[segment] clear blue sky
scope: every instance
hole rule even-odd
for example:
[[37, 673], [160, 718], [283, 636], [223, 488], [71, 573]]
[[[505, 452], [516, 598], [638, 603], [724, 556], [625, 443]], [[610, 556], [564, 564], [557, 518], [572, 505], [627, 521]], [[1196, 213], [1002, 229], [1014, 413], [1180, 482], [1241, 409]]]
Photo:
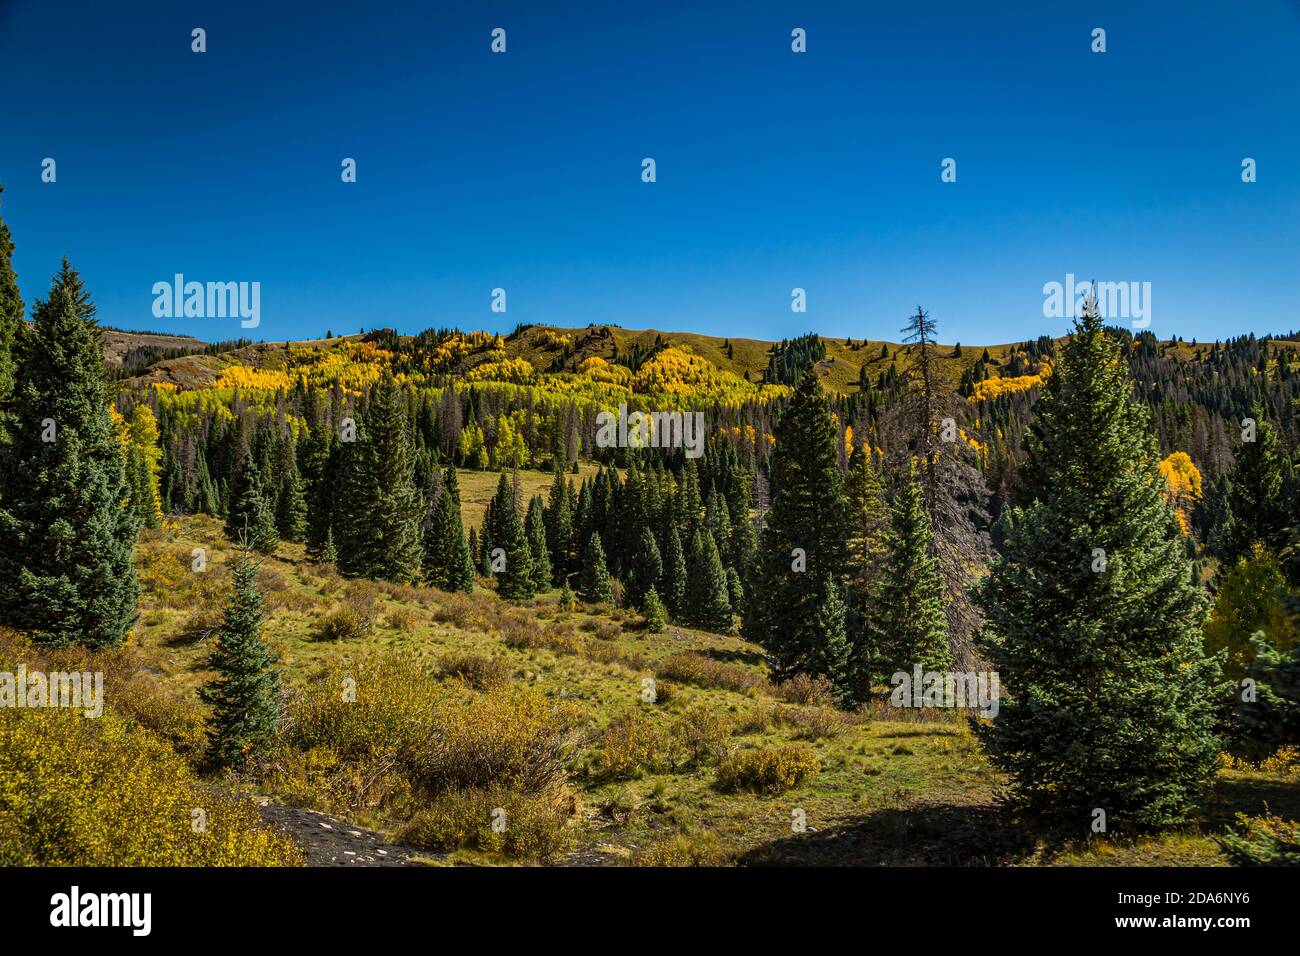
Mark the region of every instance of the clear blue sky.
[[[1299, 327], [1294, 287], [1300, 256], [1300, 2], [920, 3], [551, 4], [470, 2], [367, 4], [0, 2], [0, 181], [25, 299], [41, 296], [63, 253], [84, 273], [106, 324], [183, 332], [211, 340], [244, 335], [236, 319], [156, 320], [151, 287], [181, 271], [189, 279], [262, 283], [262, 325], [250, 335], [276, 341], [390, 325], [408, 334], [433, 325], [507, 330], [520, 322], [581, 326], [593, 322], [773, 339], [805, 332], [892, 339], [917, 302], [931, 310], [945, 342], [990, 343], [1063, 332], [1067, 321], [1043, 318], [1043, 284], [1066, 276], [1151, 283], [1153, 332], [1202, 339]], [[790, 313], [790, 289], [807, 289], [808, 313]], [[207, 29], [208, 53], [190, 53], [192, 27]], [[342, 157], [357, 158], [358, 183], [340, 182]], [[492, 288], [507, 289], [508, 313], [489, 311]], [[790, 30], [807, 29], [808, 53], [791, 53]], [[489, 32], [507, 29], [507, 54], [492, 55]], [[1241, 183], [1241, 160], [1256, 158], [1259, 182]], [[1090, 52], [1092, 28], [1107, 29], [1107, 53]], [[656, 158], [658, 182], [641, 183], [641, 159]], [[41, 183], [42, 158], [57, 159], [58, 182]], [[944, 157], [957, 159], [957, 183], [939, 181]]]

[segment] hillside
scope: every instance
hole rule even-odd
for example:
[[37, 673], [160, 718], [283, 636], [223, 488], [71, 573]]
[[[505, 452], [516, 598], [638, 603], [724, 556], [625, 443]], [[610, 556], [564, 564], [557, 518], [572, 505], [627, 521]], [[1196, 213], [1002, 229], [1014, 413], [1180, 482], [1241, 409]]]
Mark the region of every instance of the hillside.
[[[328, 566], [305, 561], [300, 546], [288, 545], [261, 563], [260, 585], [269, 591], [266, 635], [293, 695], [309, 692], [338, 673], [358, 675], [395, 652], [418, 666], [432, 686], [455, 687], [464, 679], [489, 698], [511, 687], [532, 689], [573, 712], [566, 743], [572, 818], [549, 859], [599, 865], [716, 863], [953, 865], [1220, 865], [1225, 861], [1213, 837], [1232, 824], [1236, 812], [1300, 814], [1300, 791], [1284, 767], [1225, 769], [1205, 825], [1165, 836], [1078, 841], [1000, 821], [995, 795], [1001, 779], [983, 757], [962, 717], [939, 710], [905, 712], [883, 705], [853, 716], [836, 710], [806, 687], [774, 687], [760, 649], [737, 638], [672, 625], [662, 634], [648, 633], [635, 614], [608, 608], [559, 609], [554, 593], [514, 607], [486, 590], [467, 595], [341, 578]], [[232, 549], [215, 521], [199, 517], [173, 521], [142, 538], [136, 558], [143, 586], [141, 627], [130, 652], [170, 705], [142, 709], [175, 740], [195, 740], [201, 713], [192, 705], [193, 691], [212, 675], [203, 665], [219, 596], [228, 589]], [[311, 808], [384, 831], [401, 844], [421, 839], [408, 807], [381, 777], [362, 788], [325, 754], [345, 744], [320, 740], [309, 764], [286, 754], [258, 789], [275, 804]], [[808, 754], [814, 767], [794, 785], [755, 790], [721, 784], [718, 753], [776, 751], [781, 747]], [[530, 851], [491, 852], [468, 847], [451, 854], [430, 848], [423, 862], [497, 862], [530, 858]], [[345, 608], [356, 609], [362, 623], [356, 633], [322, 640], [319, 625]], [[190, 570], [194, 547], [206, 548], [209, 563], [203, 575]], [[793, 812], [802, 810], [807, 832], [791, 832]], [[644, 699], [647, 678], [655, 680], [655, 700]]]

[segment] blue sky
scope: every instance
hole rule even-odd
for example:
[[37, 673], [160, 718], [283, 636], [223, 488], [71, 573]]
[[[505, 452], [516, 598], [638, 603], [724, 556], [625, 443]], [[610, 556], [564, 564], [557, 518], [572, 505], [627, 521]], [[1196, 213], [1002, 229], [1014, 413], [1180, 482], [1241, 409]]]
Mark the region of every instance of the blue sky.
[[[1300, 2], [925, 4], [804, 3], [562, 4], [459, 2], [424, 4], [63, 3], [0, 0], [0, 56], [5, 78], [0, 175], [24, 298], [41, 296], [64, 253], [86, 277], [105, 324], [223, 338], [298, 339], [387, 325], [409, 334], [432, 325], [507, 330], [521, 322], [580, 326], [595, 322], [771, 339], [805, 333], [891, 339], [918, 302], [933, 314], [944, 342], [993, 343], [1061, 333], [1068, 321], [1043, 317], [1043, 283], [1077, 277], [1151, 283], [1152, 331], [1204, 339], [1298, 328], [1294, 290], [1300, 256]], [[236, 319], [155, 319], [151, 287], [179, 272], [191, 280], [261, 282], [261, 327], [247, 334]], [[209, 52], [191, 53], [190, 30], [205, 27]], [[807, 289], [807, 313], [790, 312], [791, 288]], [[790, 52], [792, 28], [806, 28], [808, 53]], [[1242, 158], [1257, 159], [1258, 183], [1241, 183]], [[507, 30], [507, 53], [489, 52], [492, 28]], [[340, 182], [342, 158], [357, 159], [358, 182]], [[1107, 53], [1090, 52], [1092, 28], [1107, 29]], [[491, 289], [506, 289], [508, 312], [490, 312]], [[57, 183], [41, 182], [42, 158], [57, 159]], [[657, 160], [657, 183], [641, 182], [642, 158]], [[957, 182], [941, 183], [941, 160], [957, 160]]]

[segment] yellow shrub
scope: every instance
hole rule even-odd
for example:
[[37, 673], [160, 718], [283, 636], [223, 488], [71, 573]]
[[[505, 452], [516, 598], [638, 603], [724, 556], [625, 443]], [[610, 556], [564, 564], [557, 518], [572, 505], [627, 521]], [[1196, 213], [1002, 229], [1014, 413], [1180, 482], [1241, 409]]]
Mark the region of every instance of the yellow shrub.
[[414, 816], [399, 834], [398, 841], [420, 848], [445, 851], [463, 849], [499, 854], [522, 860], [545, 862], [568, 850], [574, 841], [564, 826], [572, 811], [572, 801], [566, 791], [530, 795], [499, 788], [456, 790], [444, 794]]
[[733, 753], [724, 758], [719, 767], [717, 781], [719, 788], [725, 790], [746, 789], [774, 794], [783, 792], [796, 786], [807, 776], [818, 771], [820, 766], [817, 756], [809, 750], [797, 747], [778, 747], [774, 748], [760, 748]]
[[624, 779], [660, 769], [664, 762], [664, 737], [654, 725], [641, 712], [633, 710], [617, 716], [606, 728], [600, 740], [598, 761], [601, 773], [616, 779]]
[[667, 656], [656, 667], [656, 673], [659, 677], [706, 688], [723, 689], [741, 693], [745, 693], [756, 690], [765, 683], [763, 675], [743, 665], [719, 660], [694, 652], [684, 652]]
[[656, 843], [632, 856], [628, 862], [634, 866], [671, 867], [717, 866], [726, 864], [729, 860], [728, 855], [716, 833], [708, 830], [695, 833], [677, 834], [670, 838]]
[[167, 745], [147, 731], [110, 714], [91, 719], [63, 710], [0, 712], [0, 865], [155, 866], [258, 866], [301, 865], [301, 853], [288, 838], [262, 824], [252, 801], [213, 792], [198, 782], [185, 762]]

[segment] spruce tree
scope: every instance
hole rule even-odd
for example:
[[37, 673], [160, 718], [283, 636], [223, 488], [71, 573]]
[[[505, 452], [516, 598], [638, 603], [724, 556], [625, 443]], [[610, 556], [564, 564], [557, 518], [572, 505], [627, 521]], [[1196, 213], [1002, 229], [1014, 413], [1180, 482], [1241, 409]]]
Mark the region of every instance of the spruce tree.
[[374, 388], [368, 410], [358, 426], [355, 442], [345, 444], [344, 481], [335, 507], [339, 516], [336, 538], [341, 572], [401, 583], [413, 582], [418, 576], [422, 553], [423, 498], [415, 483], [414, 452], [403, 399], [394, 379], [389, 375]]
[[775, 679], [782, 680], [796, 673], [818, 674], [816, 662], [822, 659], [816, 622], [818, 608], [824, 598], [823, 582], [827, 575], [842, 576], [846, 566], [845, 509], [839, 460], [839, 431], [828, 400], [812, 365], [805, 370], [796, 390], [777, 427], [771, 463], [772, 498], [758, 552], [753, 563], [744, 626], [745, 637], [763, 646], [773, 659]]
[[251, 559], [251, 550], [245, 548], [233, 571], [233, 590], [226, 607], [216, 644], [206, 663], [218, 675], [200, 690], [200, 698], [212, 708], [208, 723], [208, 756], [213, 765], [238, 769], [268, 749], [275, 736], [279, 711], [279, 675], [273, 666], [273, 656], [262, 635], [264, 616], [263, 596], [256, 583], [257, 566]]
[[734, 627], [726, 575], [712, 533], [706, 529], [700, 529], [695, 535], [691, 558], [688, 562], [689, 574], [685, 619], [694, 626], [722, 633], [730, 633]]
[[632, 565], [628, 580], [628, 593], [625, 597], [626, 602], [633, 607], [641, 607], [648, 591], [659, 588], [662, 582], [664, 571], [662, 558], [653, 534], [648, 527], [643, 527], [640, 533], [638, 547], [632, 558]]
[[113, 437], [103, 370], [103, 353], [93, 304], [81, 280], [65, 259], [46, 300], [35, 303], [33, 324], [19, 329], [10, 442], [0, 447], [0, 622], [49, 645], [83, 644], [92, 647], [118, 646], [135, 620], [138, 586], [132, 561], [138, 525], [135, 513], [127, 506], [129, 495], [122, 444]]
[[1010, 776], [1010, 802], [1037, 811], [1062, 814], [1082, 826], [1092, 822], [1095, 808], [1105, 810], [1110, 828], [1178, 824], [1193, 814], [1217, 768], [1217, 742], [1212, 732], [1214, 695], [1221, 689], [1218, 660], [1203, 656], [1200, 627], [1205, 613], [1203, 593], [1191, 583], [1184, 543], [1171, 508], [1163, 499], [1158, 450], [1147, 411], [1130, 400], [1128, 367], [1091, 304], [1078, 322], [1036, 405], [1027, 444], [1034, 499], [1017, 511], [983, 588], [988, 653], [1000, 677], [1003, 697], [996, 720], [976, 730], [995, 763]]
[[676, 527], [672, 527], [668, 530], [663, 577], [663, 597], [667, 608], [675, 620], [682, 620], [687, 607], [687, 566], [680, 536]]
[[835, 697], [844, 702], [858, 698], [858, 673], [854, 663], [854, 650], [847, 632], [847, 609], [834, 575], [826, 573], [821, 580], [822, 599], [817, 608], [812, 627], [817, 638], [809, 644], [816, 656], [809, 662], [809, 670], [830, 679]]
[[475, 586], [475, 574], [471, 543], [467, 540], [462, 521], [458, 477], [454, 464], [450, 464], [443, 475], [443, 506], [445, 510], [442, 523], [444, 531], [444, 580], [446, 590], [472, 592]]
[[[515, 497], [512, 485], [503, 472], [500, 477], [496, 494], [492, 502], [491, 514], [492, 524], [490, 540], [485, 524], [484, 539], [490, 541], [491, 549], [501, 549], [504, 553], [504, 569], [495, 572], [499, 594], [508, 600], [521, 601], [531, 598], [535, 593], [531, 546], [515, 506]], [[489, 551], [488, 559], [490, 567], [494, 559]]]
[[540, 496], [534, 496], [530, 502], [525, 524], [525, 533], [529, 541], [532, 564], [533, 587], [535, 592], [540, 593], [550, 590], [552, 583], [552, 566], [547, 544], [544, 517], [544, 507]]
[[552, 560], [553, 581], [557, 585], [561, 584], [572, 570], [573, 562], [572, 550], [573, 520], [570, 505], [570, 486], [557, 458], [553, 482], [550, 490], [545, 517], [547, 544]]
[[605, 561], [605, 555], [599, 533], [592, 533], [584, 551], [579, 583], [579, 591], [583, 600], [588, 603], [614, 603], [614, 597], [612, 585]]
[[[913, 458], [895, 496], [887, 537], [887, 555], [880, 581], [872, 602], [872, 615], [866, 645], [858, 647], [859, 665], [863, 655], [871, 661], [868, 672], [874, 682], [887, 681], [892, 674], [901, 671], [910, 673], [918, 663], [924, 671], [945, 671], [951, 666], [944, 609], [943, 586], [936, 561], [930, 554], [932, 532], [919, 471]], [[866, 688], [858, 687], [855, 694], [860, 697]]]
[[[23, 325], [24, 306], [16, 276], [11, 264], [14, 245], [8, 226], [0, 215], [0, 448], [7, 444], [12, 423], [10, 404], [15, 383], [18, 338]], [[0, 486], [0, 502], [5, 490]], [[0, 186], [0, 196], [4, 188]]]
[[1255, 424], [1254, 441], [1241, 441], [1236, 451], [1236, 458], [1228, 474], [1229, 489], [1225, 513], [1231, 516], [1231, 526], [1224, 534], [1222, 559], [1230, 564], [1242, 557], [1249, 557], [1253, 543], [1260, 542], [1276, 555], [1286, 543], [1286, 532], [1290, 519], [1284, 493], [1285, 455], [1276, 430], [1263, 416], [1263, 412], [1257, 407], [1252, 414]]
[[233, 541], [241, 542], [246, 540], [253, 549], [265, 555], [274, 554], [279, 543], [272, 500], [268, 499], [263, 487], [262, 469], [256, 461], [254, 453], [250, 451], [236, 468], [224, 532]]
[[289, 467], [283, 475], [279, 487], [275, 516], [277, 532], [282, 539], [297, 542], [304, 541], [307, 527], [307, 506], [303, 481], [296, 467]]
[[659, 633], [663, 631], [666, 623], [666, 610], [655, 588], [651, 587], [645, 594], [639, 609], [645, 618], [647, 630], [651, 633]]
[[334, 500], [339, 493], [338, 478], [339, 454], [335, 444], [333, 431], [323, 425], [311, 430], [306, 441], [303, 471], [305, 486], [304, 494], [309, 503], [305, 536], [307, 556], [315, 560], [334, 560], [325, 556], [327, 540], [332, 543], [331, 529]]

